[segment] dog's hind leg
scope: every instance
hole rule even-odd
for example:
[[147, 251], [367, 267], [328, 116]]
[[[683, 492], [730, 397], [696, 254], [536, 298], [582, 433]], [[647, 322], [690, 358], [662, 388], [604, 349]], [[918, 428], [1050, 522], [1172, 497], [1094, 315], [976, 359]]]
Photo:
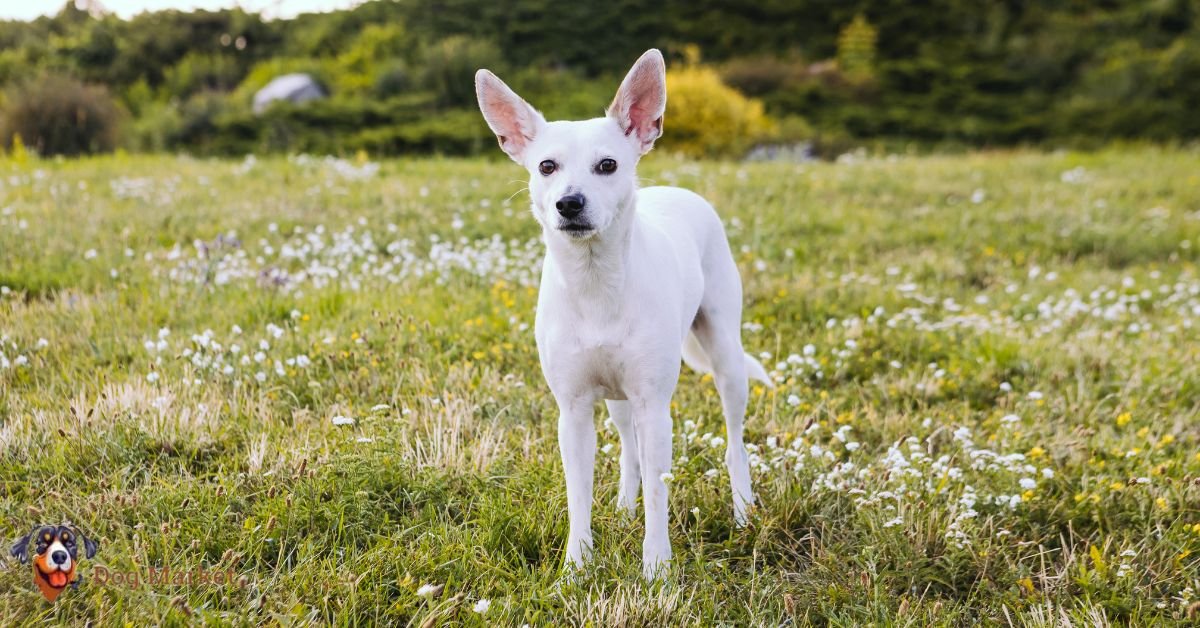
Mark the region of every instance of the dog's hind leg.
[[605, 400], [609, 414], [615, 425], [621, 441], [620, 462], [620, 483], [617, 501], [618, 509], [631, 515], [635, 512], [637, 498], [640, 486], [640, 471], [637, 433], [634, 427], [630, 402], [622, 400]]
[[719, 307], [706, 309], [703, 305], [691, 329], [712, 364], [714, 380], [720, 396], [727, 432], [725, 460], [731, 483], [735, 520], [740, 527], [748, 522], [748, 511], [754, 502], [747, 455], [743, 439], [744, 419], [749, 392], [746, 355], [741, 345], [739, 324], [740, 307], [722, 311]]

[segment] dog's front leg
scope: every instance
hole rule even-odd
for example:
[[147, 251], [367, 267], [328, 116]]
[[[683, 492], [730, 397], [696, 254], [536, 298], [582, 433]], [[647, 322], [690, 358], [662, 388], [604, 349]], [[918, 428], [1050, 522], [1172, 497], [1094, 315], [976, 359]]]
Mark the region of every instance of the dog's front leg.
[[666, 566], [671, 557], [671, 549], [668, 531], [668, 491], [666, 474], [670, 472], [672, 457], [672, 427], [668, 398], [666, 402], [639, 405], [634, 412], [634, 420], [640, 457], [645, 515], [645, 536], [643, 544], [643, 575], [648, 580], [654, 580]]
[[592, 404], [581, 400], [573, 400], [567, 403], [560, 402], [560, 415], [558, 427], [560, 450], [565, 475], [569, 516], [569, 529], [566, 560], [568, 567], [580, 567], [589, 556], [592, 548], [591, 514], [593, 494], [593, 476], [596, 447], [596, 434]]

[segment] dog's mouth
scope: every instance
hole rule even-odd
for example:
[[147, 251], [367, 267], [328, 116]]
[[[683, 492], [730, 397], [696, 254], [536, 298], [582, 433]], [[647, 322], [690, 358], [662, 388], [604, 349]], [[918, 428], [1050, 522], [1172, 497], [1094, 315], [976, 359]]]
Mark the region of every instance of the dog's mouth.
[[572, 237], [577, 238], [585, 237], [593, 233], [596, 229], [588, 223], [572, 222], [564, 222], [559, 224], [558, 229]]
[[50, 586], [54, 588], [65, 588], [68, 583], [68, 573], [57, 568], [49, 572], [44, 571], [39, 564], [36, 570], [40, 578], [46, 582]]

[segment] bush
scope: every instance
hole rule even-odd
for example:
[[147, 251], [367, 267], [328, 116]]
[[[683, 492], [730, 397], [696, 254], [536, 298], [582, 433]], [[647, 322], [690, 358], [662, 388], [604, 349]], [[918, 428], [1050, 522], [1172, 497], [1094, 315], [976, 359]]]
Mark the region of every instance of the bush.
[[866, 20], [864, 16], [860, 13], [847, 25], [839, 33], [838, 40], [837, 61], [842, 72], [856, 82], [869, 81], [874, 75], [874, 68], [878, 35], [878, 30]]
[[603, 114], [604, 108], [612, 99], [620, 82], [620, 76], [607, 77], [599, 79], [589, 79], [569, 70], [528, 68], [503, 73], [501, 78], [549, 120], [578, 119], [592, 118]]
[[168, 103], [151, 102], [141, 106], [139, 114], [129, 126], [126, 143], [129, 149], [141, 152], [160, 152], [178, 149], [184, 125], [183, 117], [179, 107]]
[[474, 85], [474, 73], [481, 68], [486, 68], [499, 72], [503, 56], [497, 46], [490, 40], [457, 36], [452, 36], [434, 44], [425, 52], [419, 85], [422, 89], [436, 93], [438, 97], [438, 104], [444, 106], [473, 106], [476, 101]]
[[362, 149], [372, 154], [396, 155], [416, 152], [450, 154], [476, 153], [495, 142], [476, 108], [444, 110], [433, 116], [429, 115], [433, 100], [433, 94], [415, 93], [381, 101], [335, 97], [303, 104], [281, 103], [258, 115], [246, 111], [225, 113], [215, 119], [213, 128], [205, 141], [199, 145], [200, 151], [209, 154], [235, 155], [250, 152], [297, 152], [321, 154], [352, 154]]
[[757, 97], [772, 93], [782, 88], [785, 84], [803, 78], [807, 69], [801, 60], [789, 61], [772, 56], [758, 56], [737, 58], [726, 62], [721, 69], [721, 77], [724, 83], [748, 96]]
[[386, 63], [376, 74], [372, 88], [372, 94], [378, 98], [387, 98], [404, 95], [412, 89], [413, 85], [412, 75], [407, 63], [400, 59], [396, 59]]
[[41, 155], [60, 155], [73, 156], [82, 154], [111, 151], [117, 145], [121, 111], [104, 87], [86, 85], [74, 79], [56, 75], [47, 75], [13, 88], [7, 96], [0, 133], [4, 146], [10, 146], [18, 134], [23, 142]]
[[376, 87], [381, 63], [398, 59], [406, 59], [411, 49], [411, 39], [400, 24], [374, 25], [365, 27], [343, 53], [337, 56], [334, 92], [341, 94], [363, 94]]
[[765, 114], [763, 105], [760, 101], [748, 98], [723, 83], [715, 70], [705, 66], [690, 66], [668, 72], [667, 81], [668, 96], [663, 147], [693, 156], [740, 156], [757, 143], [773, 139], [775, 125]]
[[235, 57], [229, 54], [212, 54], [190, 53], [178, 63], [165, 71], [165, 88], [169, 97], [185, 99], [201, 91], [228, 91], [234, 89], [243, 78], [243, 69]]

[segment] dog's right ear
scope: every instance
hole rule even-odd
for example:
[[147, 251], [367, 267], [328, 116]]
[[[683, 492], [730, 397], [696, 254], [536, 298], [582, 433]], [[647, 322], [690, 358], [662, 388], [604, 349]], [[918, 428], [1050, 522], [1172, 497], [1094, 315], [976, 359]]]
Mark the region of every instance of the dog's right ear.
[[475, 81], [477, 96], [480, 108], [486, 122], [497, 138], [501, 148], [518, 164], [524, 165], [524, 152], [539, 131], [546, 123], [543, 116], [514, 92], [507, 85], [491, 72], [485, 69], [481, 69], [476, 72]]
[[32, 531], [18, 539], [13, 545], [10, 550], [10, 555], [16, 558], [19, 562], [23, 564], [28, 562], [29, 558], [28, 550], [32, 535], [39, 529], [35, 527]]

